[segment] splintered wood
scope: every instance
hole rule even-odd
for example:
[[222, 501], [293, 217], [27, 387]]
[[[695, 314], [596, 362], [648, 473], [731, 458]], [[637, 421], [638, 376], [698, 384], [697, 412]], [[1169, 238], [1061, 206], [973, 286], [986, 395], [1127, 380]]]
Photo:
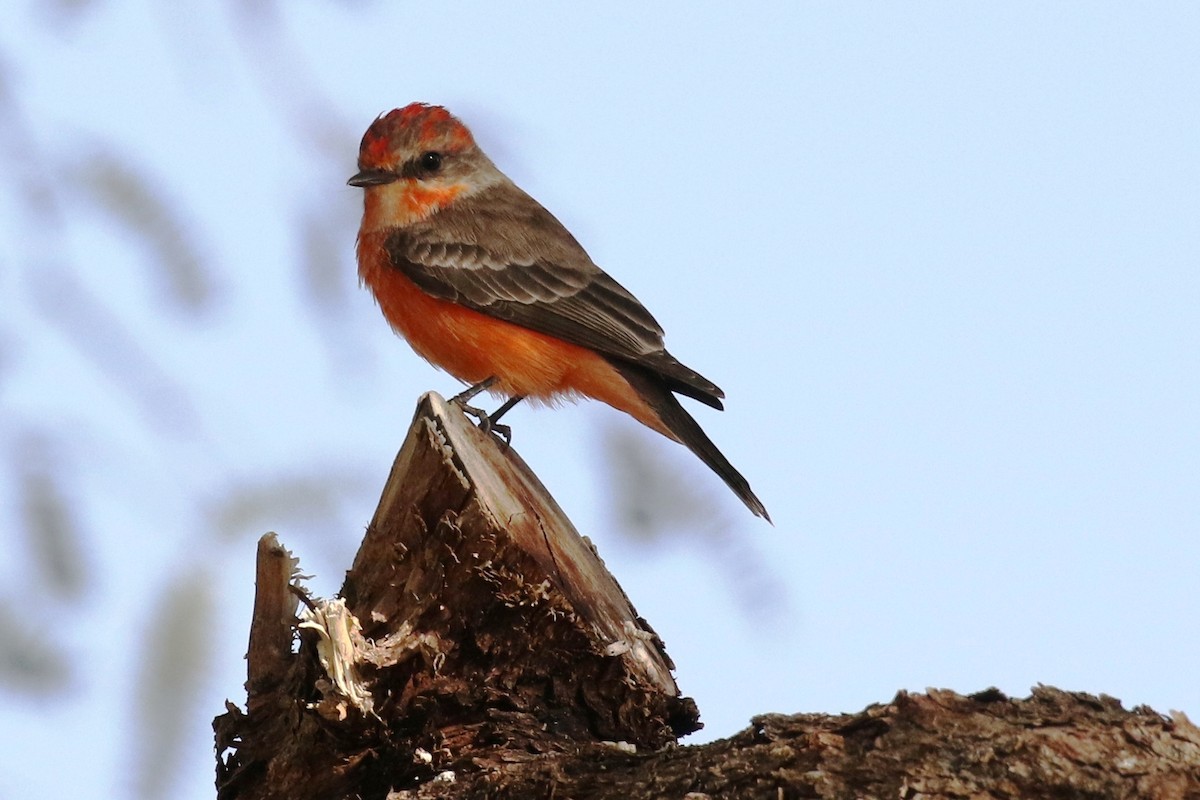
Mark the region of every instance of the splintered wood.
[[278, 622], [292, 570], [278, 567], [280, 547], [275, 541], [260, 546], [260, 597], [252, 630], [248, 715], [233, 709], [218, 721], [218, 745], [231, 750], [219, 782], [221, 797], [323, 797], [351, 786], [363, 797], [469, 768], [476, 771], [607, 741], [655, 750], [700, 727], [694, 702], [679, 695], [662, 642], [636, 613], [589, 543], [581, 537], [516, 453], [479, 429], [435, 394], [423, 396], [339, 599], [310, 602], [295, 627], [302, 641], [298, 654], [280, 645]]

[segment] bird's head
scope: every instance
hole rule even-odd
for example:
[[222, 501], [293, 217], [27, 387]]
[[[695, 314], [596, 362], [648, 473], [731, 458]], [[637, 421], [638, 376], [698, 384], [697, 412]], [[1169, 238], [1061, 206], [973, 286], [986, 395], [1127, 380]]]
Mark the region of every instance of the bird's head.
[[357, 172], [347, 184], [366, 189], [368, 219], [371, 227], [403, 225], [426, 218], [458, 197], [474, 193], [504, 178], [476, 144], [471, 133], [461, 122], [442, 107], [415, 103], [379, 116], [369, 127], [361, 142]]

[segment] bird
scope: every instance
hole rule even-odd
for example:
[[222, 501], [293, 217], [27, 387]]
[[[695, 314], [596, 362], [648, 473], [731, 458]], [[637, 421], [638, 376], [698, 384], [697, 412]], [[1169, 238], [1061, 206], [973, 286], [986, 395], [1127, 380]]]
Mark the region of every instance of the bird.
[[[479, 419], [481, 427], [511, 434], [498, 420], [525, 397], [547, 402], [585, 397], [601, 401], [688, 448], [719, 476], [755, 515], [770, 521], [769, 513], [749, 485], [679, 402], [676, 393], [722, 411], [724, 391], [666, 351], [662, 326], [632, 294], [598, 266], [561, 222], [496, 167], [464, 124], [442, 106], [414, 103], [377, 116], [362, 137], [356, 171], [347, 184], [363, 189], [363, 216], [355, 245], [360, 281], [370, 289], [388, 323], [422, 358], [470, 386], [451, 400]], [[467, 403], [485, 390], [509, 399], [490, 416]]]

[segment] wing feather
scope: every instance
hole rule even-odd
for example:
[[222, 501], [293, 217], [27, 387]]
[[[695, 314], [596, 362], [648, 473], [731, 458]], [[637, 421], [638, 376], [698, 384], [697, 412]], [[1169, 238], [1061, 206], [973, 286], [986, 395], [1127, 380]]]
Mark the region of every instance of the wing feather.
[[583, 248], [551, 214], [511, 183], [463, 199], [425, 221], [391, 233], [385, 245], [391, 263], [428, 294], [648, 369], [665, 380], [669, 388], [719, 409], [723, 394], [717, 386], [678, 361], [665, 350], [661, 325], [629, 291], [592, 263]]

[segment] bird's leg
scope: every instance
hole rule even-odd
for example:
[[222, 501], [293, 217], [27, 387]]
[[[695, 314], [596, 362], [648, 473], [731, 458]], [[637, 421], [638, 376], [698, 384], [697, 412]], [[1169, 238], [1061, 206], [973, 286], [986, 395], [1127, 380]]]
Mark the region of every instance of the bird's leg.
[[489, 416], [493, 424], [501, 417], [523, 400], [524, 396], [519, 395], [510, 398], [504, 403], [494, 412]]
[[467, 389], [451, 398], [449, 402], [453, 403], [465, 408], [466, 403], [482, 392], [490, 388], [497, 380], [496, 376], [490, 376], [482, 381], [471, 386]]
[[494, 412], [489, 417], [489, 421], [490, 429], [502, 437], [505, 441], [505, 450], [511, 445], [512, 434], [511, 427], [507, 425], [497, 424], [497, 420], [524, 399], [524, 396], [518, 395], [509, 399], [504, 403]]
[[486, 433], [491, 429], [491, 422], [488, 414], [481, 409], [472, 406], [468, 404], [470, 400], [493, 385], [496, 380], [496, 376], [491, 376], [467, 389], [451, 398], [449, 402], [461, 408], [463, 412], [478, 419], [480, 428]]

